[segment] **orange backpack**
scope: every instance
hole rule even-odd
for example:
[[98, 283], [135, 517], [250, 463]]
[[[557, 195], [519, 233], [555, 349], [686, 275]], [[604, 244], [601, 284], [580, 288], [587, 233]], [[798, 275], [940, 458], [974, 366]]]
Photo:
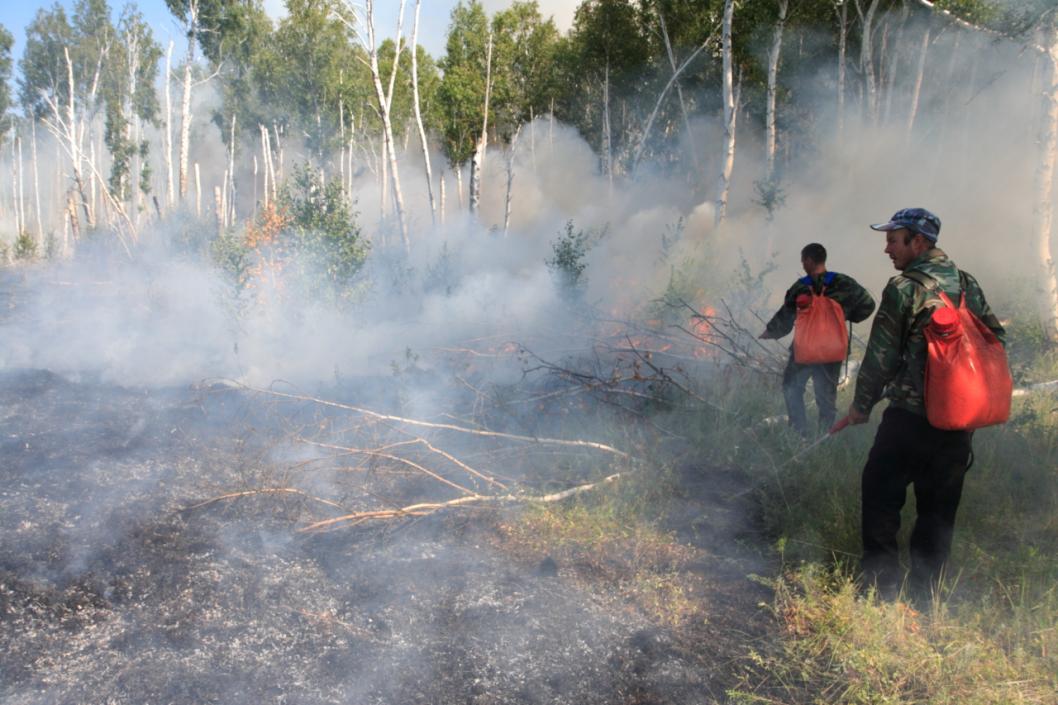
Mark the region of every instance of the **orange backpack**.
[[821, 293], [815, 293], [809, 277], [804, 278], [809, 285], [810, 297], [804, 294], [798, 297], [798, 308], [795, 322], [793, 348], [795, 362], [799, 364], [814, 364], [839, 362], [845, 359], [848, 346], [848, 334], [844, 312], [840, 304], [836, 301], [825, 296], [826, 288], [834, 279], [834, 273], [828, 271]]
[[937, 294], [944, 305], [934, 310], [924, 332], [927, 344], [927, 355], [924, 392], [927, 417], [933, 427], [948, 430], [971, 430], [1005, 422], [1009, 419], [1013, 384], [1005, 349], [994, 333], [967, 307], [965, 293], [960, 291], [960, 302], [957, 308], [931, 277], [929, 283], [908, 275], [922, 273], [915, 272], [904, 274]]

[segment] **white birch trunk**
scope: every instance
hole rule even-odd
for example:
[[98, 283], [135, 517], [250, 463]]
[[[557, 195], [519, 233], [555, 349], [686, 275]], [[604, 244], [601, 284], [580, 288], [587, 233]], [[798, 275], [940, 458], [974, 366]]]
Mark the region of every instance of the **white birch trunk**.
[[506, 166], [507, 176], [503, 236], [506, 238], [509, 232], [510, 219], [512, 211], [512, 192], [514, 172], [514, 156], [521, 127], [519, 127], [514, 134], [512, 138], [508, 149]]
[[171, 70], [171, 59], [174, 43], [170, 40], [166, 55], [164, 83], [165, 116], [163, 138], [163, 152], [167, 189], [167, 206], [170, 210], [175, 204], [175, 190], [173, 160], [172, 131]]
[[487, 48], [485, 94], [482, 129], [480, 137], [476, 143], [470, 166], [470, 182], [469, 209], [471, 213], [477, 213], [479, 206], [482, 187], [481, 180], [483, 172], [487, 146], [487, 138], [488, 118], [490, 106], [492, 75], [491, 77], [491, 69], [493, 46], [493, 38], [490, 31]]
[[12, 211], [15, 223], [15, 236], [17, 237], [22, 232], [22, 224], [20, 220], [20, 199], [18, 191], [18, 160], [17, 156], [18, 148], [18, 136], [12, 131], [11, 140], [11, 164], [10, 162], [11, 175]]
[[1042, 317], [1046, 332], [1052, 340], [1058, 340], [1058, 273], [1056, 269], [1052, 243], [1054, 202], [1054, 177], [1056, 161], [1058, 157], [1058, 22], [1052, 20], [1046, 36], [1045, 73], [1039, 144], [1039, 160], [1036, 174], [1034, 215], [1041, 283], [1044, 290]]
[[44, 257], [46, 254], [47, 244], [45, 240], [41, 210], [40, 187], [37, 150], [37, 140], [35, 128], [35, 120], [30, 119], [31, 133], [31, 155], [33, 175], [33, 183], [35, 206], [35, 217], [37, 228], [37, 240], [40, 257]]
[[873, 34], [874, 19], [880, 0], [868, 0], [869, 4], [865, 13], [862, 8], [862, 0], [855, 0], [857, 11], [860, 17], [862, 30], [861, 39], [860, 66], [864, 76], [866, 118], [872, 125], [877, 124], [878, 116], [878, 92], [876, 72], [874, 63]]
[[768, 181], [774, 179], [777, 140], [776, 127], [777, 80], [784, 30], [788, 7], [788, 0], [778, 0], [778, 17], [773, 32], [772, 44], [768, 61], [766, 113], [766, 142], [767, 176]]
[[837, 123], [839, 139], [843, 134], [845, 125], [846, 64], [847, 60], [847, 34], [848, 30], [847, 13], [847, 0], [838, 0], [839, 39], [838, 48], [837, 93]]
[[[68, 87], [67, 123], [66, 130], [69, 143], [69, 149], [73, 175], [81, 202], [88, 228], [95, 227], [85, 191], [81, 168], [82, 164], [81, 151], [76, 129], [77, 123], [75, 100], [75, 87], [73, 66], [68, 47], [64, 47], [64, 53], [67, 67]], [[76, 232], [80, 228], [75, 228]]]
[[603, 128], [604, 151], [606, 163], [606, 172], [608, 180], [608, 186], [610, 195], [612, 196], [614, 171], [613, 166], [611, 122], [609, 92], [609, 61], [608, 59], [604, 71], [603, 94], [604, 119]]
[[400, 1], [393, 70], [390, 78], [388, 95], [383, 86], [378, 61], [378, 54], [374, 26], [374, 0], [366, 0], [366, 18], [365, 27], [367, 35], [369, 63], [381, 120], [383, 124], [384, 151], [390, 176], [390, 184], [393, 192], [392, 196], [397, 216], [400, 235], [405, 252], [410, 252], [410, 246], [403, 195], [401, 189], [390, 111], [395, 76], [402, 48], [401, 39], [405, 0]]
[[17, 234], [20, 236], [27, 233], [28, 229], [25, 211], [24, 176], [23, 142], [21, 135], [17, 135], [17, 139], [18, 179], [17, 183], [18, 195], [18, 215], [20, 224]]
[[187, 23], [188, 45], [183, 78], [183, 91], [181, 101], [181, 121], [179, 155], [179, 197], [182, 202], [187, 194], [189, 174], [188, 175], [189, 159], [190, 129], [192, 116], [191, 111], [192, 75], [198, 28], [198, 0], [191, 0], [188, 4], [188, 19]]
[[417, 45], [421, 0], [416, 0], [411, 45], [411, 64], [414, 113], [422, 148], [425, 172], [432, 223], [436, 226], [436, 207], [434, 195], [429, 146], [421, 113], [419, 85], [417, 66]]
[[445, 178], [443, 166], [440, 170], [438, 179], [439, 183], [439, 212], [440, 222], [442, 226], [445, 224], [446, 190], [445, 189]]
[[724, 133], [724, 153], [718, 187], [718, 193], [715, 212], [715, 224], [718, 228], [725, 220], [730, 188], [730, 181], [734, 163], [736, 140], [735, 130], [737, 117], [733, 75], [732, 29], [734, 9], [734, 0], [725, 0], [722, 27], [722, 54]]
[[230, 134], [228, 175], [226, 186], [227, 201], [226, 202], [227, 208], [225, 212], [225, 225], [229, 226], [233, 225], [235, 213], [235, 201], [236, 195], [234, 177], [234, 161], [236, 142], [236, 114], [233, 110], [232, 116]]
[[924, 77], [927, 56], [931, 35], [930, 29], [928, 25], [924, 32], [919, 54], [915, 82], [912, 91], [905, 131], [905, 137], [906, 141], [910, 142], [917, 114]]

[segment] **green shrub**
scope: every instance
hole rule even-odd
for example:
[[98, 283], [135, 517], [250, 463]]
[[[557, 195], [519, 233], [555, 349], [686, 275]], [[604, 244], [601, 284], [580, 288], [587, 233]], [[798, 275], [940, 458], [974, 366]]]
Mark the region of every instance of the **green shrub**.
[[27, 260], [36, 259], [38, 252], [38, 246], [35, 238], [26, 232], [22, 232], [15, 240], [13, 251], [13, 255], [16, 260]]
[[576, 229], [571, 219], [552, 243], [552, 257], [545, 262], [550, 271], [561, 293], [569, 300], [579, 300], [586, 285], [585, 271], [587, 267], [586, 256], [595, 243], [605, 235], [605, 229], [597, 232]]

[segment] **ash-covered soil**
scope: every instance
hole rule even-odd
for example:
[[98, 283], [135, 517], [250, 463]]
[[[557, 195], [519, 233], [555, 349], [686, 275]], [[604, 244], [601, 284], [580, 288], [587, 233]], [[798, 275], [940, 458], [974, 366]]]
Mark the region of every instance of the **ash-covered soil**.
[[[674, 630], [657, 626], [606, 583], [587, 584], [561, 563], [528, 564], [504, 552], [496, 539], [498, 510], [469, 510], [361, 526], [316, 536], [296, 533], [310, 500], [298, 495], [259, 495], [187, 508], [223, 493], [267, 486], [289, 470], [269, 440], [283, 431], [257, 398], [232, 389], [133, 389], [36, 370], [0, 371], [0, 702], [13, 705], [27, 703], [722, 703], [737, 658], [761, 627], [763, 591], [746, 576], [761, 570], [740, 547], [744, 520], [730, 500], [738, 482], [688, 467], [685, 496], [674, 504], [667, 524], [702, 557], [685, 569], [701, 578], [693, 598], [702, 602], [702, 621]], [[295, 426], [319, 421], [308, 416], [287, 421]]]

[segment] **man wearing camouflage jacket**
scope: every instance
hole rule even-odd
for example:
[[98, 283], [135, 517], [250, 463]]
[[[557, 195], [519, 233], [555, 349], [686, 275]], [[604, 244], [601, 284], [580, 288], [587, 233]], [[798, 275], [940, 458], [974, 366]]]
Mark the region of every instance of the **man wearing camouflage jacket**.
[[[759, 337], [763, 339], [779, 339], [790, 333], [793, 329], [797, 315], [797, 299], [802, 296], [809, 296], [812, 291], [819, 293], [825, 289], [825, 295], [841, 305], [847, 321], [855, 323], [865, 320], [874, 311], [875, 303], [871, 295], [853, 278], [843, 274], [826, 271], [827, 251], [821, 244], [811, 243], [802, 249], [801, 260], [806, 276], [797, 280], [786, 292], [783, 305], [766, 325], [766, 329]], [[801, 364], [795, 362], [792, 347], [783, 378], [783, 390], [790, 425], [806, 438], [809, 434], [804, 399], [806, 385], [811, 377], [819, 414], [819, 431], [824, 434], [833, 425], [836, 414], [836, 395], [841, 363]]]
[[939, 218], [923, 208], [899, 210], [888, 222], [870, 226], [886, 233], [886, 252], [899, 272], [885, 287], [857, 380], [854, 399], [849, 408], [850, 423], [866, 423], [873, 407], [885, 396], [889, 400], [862, 475], [862, 568], [866, 582], [875, 584], [883, 595], [895, 595], [903, 581], [898, 558], [897, 535], [908, 484], [914, 484], [917, 517], [910, 540], [910, 588], [923, 596], [936, 586], [950, 551], [953, 528], [965, 474], [972, 459], [972, 432], [943, 430], [932, 427], [925, 416], [924, 391], [927, 350], [924, 332], [934, 310], [943, 304], [934, 289], [941, 289], [956, 304], [964, 293], [967, 305], [1003, 342], [1005, 333], [973, 276], [960, 270], [937, 245], [941, 224]]

